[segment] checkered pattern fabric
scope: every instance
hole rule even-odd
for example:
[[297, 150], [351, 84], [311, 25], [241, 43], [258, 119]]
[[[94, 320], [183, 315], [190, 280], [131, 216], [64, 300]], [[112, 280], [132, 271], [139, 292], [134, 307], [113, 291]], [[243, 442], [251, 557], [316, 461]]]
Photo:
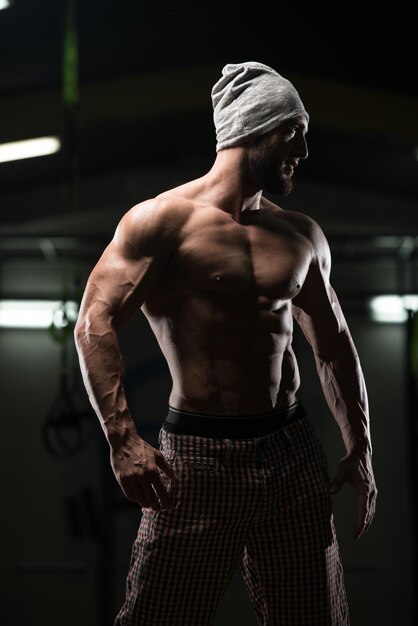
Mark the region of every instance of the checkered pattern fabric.
[[134, 543], [127, 581], [126, 600], [115, 621], [115, 626], [211, 626], [214, 622], [216, 611], [235, 569], [239, 565], [260, 626], [349, 626], [349, 616], [342, 564], [337, 541], [328, 486], [327, 460], [310, 418], [307, 416], [262, 437], [239, 439], [206, 437], [167, 432], [162, 425], [159, 435], [160, 450], [180, 476], [179, 482], [173, 482], [165, 475], [161, 474], [170, 495], [172, 509], [156, 512], [150, 508], [143, 508], [138, 535]]

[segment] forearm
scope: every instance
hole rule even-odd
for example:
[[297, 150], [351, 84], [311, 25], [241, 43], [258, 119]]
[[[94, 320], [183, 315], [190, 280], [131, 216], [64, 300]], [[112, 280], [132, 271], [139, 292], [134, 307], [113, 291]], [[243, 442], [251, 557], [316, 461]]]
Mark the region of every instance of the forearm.
[[75, 341], [80, 363], [80, 367], [85, 387], [90, 401], [99, 419], [107, 440], [112, 447], [127, 439], [136, 429], [129, 412], [123, 384], [123, 363], [116, 332], [112, 325], [111, 320], [91, 322], [88, 326], [80, 322], [75, 329]]
[[315, 355], [316, 364], [321, 384], [325, 398], [339, 426], [346, 449], [348, 454], [367, 451], [371, 452], [372, 448], [371, 444], [368, 399], [365, 382], [358, 355], [348, 329], [336, 335], [332, 348], [326, 357]]

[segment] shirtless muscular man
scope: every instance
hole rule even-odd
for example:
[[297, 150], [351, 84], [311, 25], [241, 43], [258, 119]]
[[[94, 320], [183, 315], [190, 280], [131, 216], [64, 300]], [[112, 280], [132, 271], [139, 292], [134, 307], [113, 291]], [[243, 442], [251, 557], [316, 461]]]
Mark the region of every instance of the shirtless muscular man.
[[[357, 539], [368, 530], [374, 515], [377, 493], [373, 472], [367, 393], [359, 359], [336, 293], [330, 283], [331, 258], [328, 243], [319, 225], [310, 216], [281, 208], [263, 196], [263, 192], [286, 196], [291, 190], [294, 171], [308, 154], [306, 136], [310, 119], [294, 86], [269, 66], [254, 61], [226, 65], [212, 91], [217, 142], [214, 165], [204, 176], [137, 204], [123, 216], [112, 239], [88, 277], [75, 334], [84, 382], [109, 444], [112, 469], [126, 497], [141, 506], [141, 519], [127, 578], [126, 600], [114, 623], [120, 626], [210, 626], [235, 567], [239, 565], [259, 623], [270, 626], [348, 626], [349, 617], [343, 572], [333, 519], [331, 497], [346, 482], [355, 488], [358, 501], [358, 521], [353, 535]], [[141, 438], [141, 426], [132, 420], [123, 387], [123, 364], [117, 331], [142, 309], [168, 363], [172, 384], [167, 413], [159, 434], [159, 450]], [[324, 396], [339, 427], [346, 450], [333, 481], [329, 481], [325, 455], [304, 407], [297, 397], [300, 380], [292, 342], [293, 319], [300, 326], [313, 351]]]

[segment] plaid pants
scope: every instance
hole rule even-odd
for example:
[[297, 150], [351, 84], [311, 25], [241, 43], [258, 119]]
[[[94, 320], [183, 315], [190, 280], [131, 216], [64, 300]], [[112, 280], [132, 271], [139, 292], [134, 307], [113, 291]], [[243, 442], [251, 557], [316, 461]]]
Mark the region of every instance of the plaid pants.
[[169, 492], [172, 509], [156, 512], [150, 508], [143, 508], [139, 531], [134, 543], [127, 581], [126, 598], [113, 626], [208, 626], [213, 625], [217, 608], [238, 564], [260, 625], [265, 626], [350, 626], [344, 578], [333, 518], [326, 458], [310, 418], [306, 416], [264, 436], [238, 439], [208, 437], [167, 432], [162, 425], [159, 435], [160, 450], [181, 478], [174, 483], [163, 473], [162, 478]]

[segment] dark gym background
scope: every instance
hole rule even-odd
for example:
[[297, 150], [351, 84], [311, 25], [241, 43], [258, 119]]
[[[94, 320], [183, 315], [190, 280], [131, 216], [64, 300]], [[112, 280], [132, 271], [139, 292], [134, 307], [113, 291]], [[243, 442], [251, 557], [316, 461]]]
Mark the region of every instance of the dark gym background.
[[[369, 391], [375, 471], [379, 492], [376, 516], [369, 533], [355, 544], [351, 537], [357, 513], [354, 492], [346, 485], [334, 499], [336, 524], [345, 570], [353, 626], [415, 625], [417, 460], [417, 324], [412, 311], [398, 324], [372, 321], [367, 302], [374, 295], [418, 294], [417, 259], [418, 223], [418, 89], [416, 74], [417, 42], [414, 23], [401, 3], [372, 10], [367, 3], [302, 4], [214, 2], [210, 3], [122, 0], [16, 0], [0, 14], [0, 143], [49, 135], [60, 136], [64, 147], [57, 154], [0, 164], [0, 299], [79, 300], [88, 275], [124, 212], [141, 200], [206, 172], [216, 156], [210, 90], [225, 63], [252, 60], [268, 63], [294, 82], [311, 117], [308, 137], [310, 156], [297, 170], [293, 194], [283, 199], [273, 198], [285, 208], [306, 212], [320, 223], [328, 238], [333, 256], [332, 283], [339, 296], [360, 355]], [[111, 472], [105, 440], [82, 387], [71, 332], [0, 328], [1, 466], [2, 485], [0, 611], [1, 626], [110, 626], [123, 600], [130, 551], [140, 518], [138, 508], [124, 498]], [[170, 384], [167, 368], [145, 318], [140, 313], [121, 334], [128, 399], [141, 435], [154, 445], [166, 410]], [[296, 331], [295, 344], [302, 375], [301, 397], [307, 406], [328, 455], [331, 476], [344, 452], [338, 429], [323, 399], [309, 347]], [[215, 626], [256, 626], [256, 619], [238, 571], [220, 605]]]

